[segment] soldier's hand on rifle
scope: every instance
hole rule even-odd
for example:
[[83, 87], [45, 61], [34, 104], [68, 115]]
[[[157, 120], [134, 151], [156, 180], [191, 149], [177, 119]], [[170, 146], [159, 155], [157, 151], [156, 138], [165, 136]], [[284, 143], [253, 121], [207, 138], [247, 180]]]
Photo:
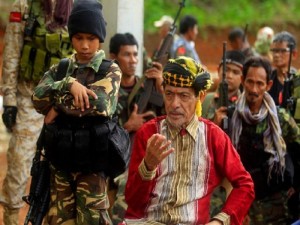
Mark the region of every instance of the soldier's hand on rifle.
[[81, 109], [81, 111], [85, 111], [85, 109], [89, 109], [90, 107], [89, 96], [94, 97], [92, 98], [96, 99], [98, 98], [96, 94], [91, 90], [87, 88], [83, 85], [76, 81], [74, 81], [71, 86], [70, 91], [74, 98], [74, 106]]
[[226, 116], [227, 118], [227, 107], [221, 106], [220, 108], [216, 109], [215, 114], [213, 121], [216, 124], [221, 127], [222, 121]]
[[152, 61], [152, 64], [153, 66], [145, 71], [145, 76], [150, 79], [155, 79], [156, 89], [158, 92], [163, 93], [163, 89], [162, 85], [163, 81], [163, 75], [162, 77], [163, 71], [163, 67], [161, 63]]
[[144, 113], [140, 114], [138, 114], [138, 105], [136, 104], [135, 103], [134, 108], [128, 120], [124, 125], [124, 129], [125, 129], [129, 132], [133, 132], [138, 130], [143, 124], [145, 122], [146, 122], [147, 117], [153, 117], [155, 116], [153, 112], [152, 111], [148, 111]]

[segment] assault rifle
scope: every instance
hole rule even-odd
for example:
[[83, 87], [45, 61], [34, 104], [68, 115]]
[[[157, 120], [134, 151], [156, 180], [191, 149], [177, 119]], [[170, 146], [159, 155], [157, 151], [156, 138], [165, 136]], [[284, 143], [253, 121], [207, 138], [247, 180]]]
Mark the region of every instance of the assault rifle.
[[[155, 89], [155, 85], [154, 84], [155, 80], [153, 79], [145, 79], [144, 87], [146, 92], [142, 95], [141, 95], [137, 103], [138, 107], [138, 113], [143, 113], [146, 108], [146, 107], [149, 102], [159, 107], [163, 107], [163, 98], [161, 94]], [[180, 6], [170, 30], [167, 35], [164, 39], [158, 51], [157, 51], [153, 57], [153, 61], [162, 63], [164, 59], [168, 56], [169, 50], [172, 44], [174, 35], [175, 35], [176, 29], [176, 22], [180, 14], [181, 10], [184, 6], [185, 4], [185, 0], [181, 0], [183, 1], [179, 3]]]
[[293, 75], [291, 72], [291, 68], [292, 54], [294, 49], [294, 45], [292, 44], [290, 44], [288, 45], [289, 49], [289, 58], [287, 75], [284, 81], [284, 84], [282, 94], [282, 100], [281, 107], [285, 108], [294, 115], [293, 114], [294, 108], [294, 100], [292, 94], [292, 79]]
[[30, 205], [28, 212], [25, 219], [24, 225], [28, 225], [29, 223], [33, 225], [41, 225], [44, 217], [48, 211], [49, 207], [50, 197], [50, 174], [49, 161], [44, 158], [42, 151], [43, 147], [42, 142], [44, 130], [43, 128], [37, 142], [37, 150], [33, 160], [33, 163], [31, 169], [31, 174], [32, 178], [30, 187], [30, 191], [29, 195], [22, 198], [26, 203]]
[[[219, 107], [223, 106], [228, 108], [229, 104], [228, 95], [228, 83], [226, 80], [226, 42], [223, 42], [223, 48], [222, 67], [222, 80], [220, 84], [219, 85], [219, 103], [218, 107]], [[221, 128], [227, 133], [228, 133], [229, 125], [228, 116], [222, 119], [222, 121]]]

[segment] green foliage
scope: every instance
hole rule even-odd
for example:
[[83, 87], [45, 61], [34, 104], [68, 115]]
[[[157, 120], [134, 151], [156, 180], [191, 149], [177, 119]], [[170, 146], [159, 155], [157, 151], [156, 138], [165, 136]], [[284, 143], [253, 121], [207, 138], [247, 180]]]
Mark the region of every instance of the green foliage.
[[[284, 23], [298, 24], [300, 20], [300, 1], [298, 0], [234, 0], [186, 0], [185, 8], [183, 8], [181, 15], [191, 14], [197, 18], [201, 27], [213, 26], [214, 27], [226, 27], [239, 26], [244, 27], [246, 23], [250, 24], [253, 26], [270, 25], [270, 26], [283, 24]], [[174, 19], [181, 0], [145, 0], [145, 30], [149, 32], [155, 31], [153, 24], [154, 21], [159, 19], [163, 15], [171, 15]]]

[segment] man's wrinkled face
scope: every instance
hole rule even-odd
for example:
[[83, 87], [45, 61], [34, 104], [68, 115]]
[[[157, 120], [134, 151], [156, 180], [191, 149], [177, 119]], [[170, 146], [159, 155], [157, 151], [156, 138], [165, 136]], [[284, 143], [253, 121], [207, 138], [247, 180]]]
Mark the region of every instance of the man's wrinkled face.
[[246, 100], [249, 106], [253, 105], [261, 107], [259, 106], [262, 104], [264, 93], [269, 90], [272, 85], [272, 81], [267, 82], [267, 74], [264, 68], [262, 67], [249, 67], [245, 80], [243, 77], [242, 79]]
[[191, 121], [195, 114], [196, 105], [198, 98], [195, 94], [194, 89], [190, 88], [182, 87], [174, 87], [170, 85], [166, 85], [164, 89], [164, 96], [165, 108], [167, 116], [168, 121], [174, 126], [177, 127], [186, 127], [190, 121]]

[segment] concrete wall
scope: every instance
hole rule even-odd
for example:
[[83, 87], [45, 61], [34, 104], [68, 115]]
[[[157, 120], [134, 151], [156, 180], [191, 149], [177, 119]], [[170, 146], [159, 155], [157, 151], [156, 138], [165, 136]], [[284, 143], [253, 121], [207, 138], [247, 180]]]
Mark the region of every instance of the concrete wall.
[[138, 66], [137, 75], [142, 75], [142, 60], [143, 50], [144, 42], [143, 44], [144, 24], [144, 0], [102, 0], [103, 6], [103, 10], [104, 16], [107, 22], [107, 35], [105, 43], [103, 44], [103, 48], [106, 52], [106, 56], [109, 57], [109, 51], [108, 53], [109, 45], [109, 41], [112, 36], [116, 33], [122, 33], [129, 32], [133, 34], [137, 40], [139, 44], [139, 62]]

